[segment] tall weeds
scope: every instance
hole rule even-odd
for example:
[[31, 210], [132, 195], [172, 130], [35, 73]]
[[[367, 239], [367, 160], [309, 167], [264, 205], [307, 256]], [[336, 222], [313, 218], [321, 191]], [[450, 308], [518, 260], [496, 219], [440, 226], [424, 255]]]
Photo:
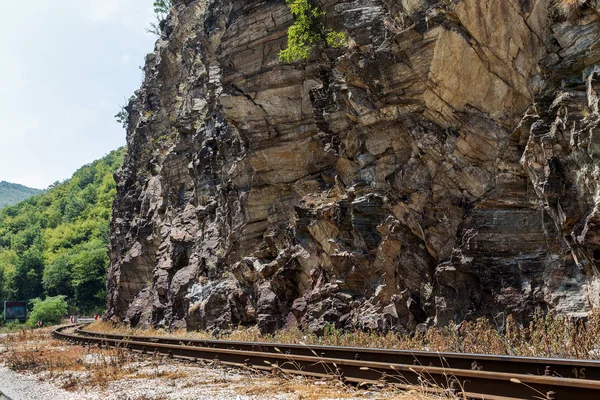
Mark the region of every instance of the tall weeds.
[[93, 331], [117, 333], [133, 335], [166, 336], [175, 336], [185, 338], [216, 339], [289, 343], [321, 344], [326, 345], [417, 350], [427, 350], [445, 352], [460, 352], [525, 356], [600, 359], [600, 310], [595, 310], [585, 321], [561, 316], [536, 314], [528, 325], [520, 325], [512, 316], [508, 316], [499, 327], [483, 317], [474, 321], [465, 321], [458, 325], [452, 323], [445, 327], [430, 327], [427, 331], [406, 335], [391, 332], [385, 333], [358, 331], [341, 331], [332, 326], [326, 327], [324, 334], [320, 336], [294, 328], [279, 331], [270, 335], [263, 335], [255, 328], [235, 329], [227, 335], [214, 336], [207, 332], [190, 332], [180, 331], [170, 332], [163, 330], [146, 329], [142, 331], [134, 330], [103, 322], [97, 322], [86, 328]]
[[570, 21], [575, 21], [581, 15], [581, 11], [583, 7], [587, 0], [556, 0], [555, 6], [560, 14], [566, 19]]

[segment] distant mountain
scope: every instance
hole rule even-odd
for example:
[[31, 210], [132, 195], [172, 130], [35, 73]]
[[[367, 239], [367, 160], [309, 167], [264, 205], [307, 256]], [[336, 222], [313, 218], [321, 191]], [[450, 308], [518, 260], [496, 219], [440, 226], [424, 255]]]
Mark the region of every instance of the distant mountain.
[[41, 191], [43, 190], [31, 188], [18, 184], [0, 181], [0, 209], [8, 205], [12, 205], [24, 200], [32, 196], [43, 192]]

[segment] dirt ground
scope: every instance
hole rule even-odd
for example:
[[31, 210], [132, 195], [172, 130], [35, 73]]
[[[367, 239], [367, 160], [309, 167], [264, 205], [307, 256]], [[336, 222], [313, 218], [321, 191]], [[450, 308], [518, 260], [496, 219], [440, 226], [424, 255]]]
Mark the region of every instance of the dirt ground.
[[96, 347], [74, 345], [52, 338], [50, 327], [36, 330], [14, 333], [0, 339], [0, 390], [13, 400], [59, 398], [67, 400], [80, 399], [98, 400], [102, 399], [153, 400], [182, 399], [278, 399], [284, 400], [353, 399], [440, 399], [426, 395], [423, 391], [401, 392], [389, 388], [374, 386], [366, 388], [346, 385], [336, 380], [315, 380], [294, 376], [275, 376], [261, 372], [229, 368], [222, 365], [206, 362], [191, 363], [162, 357], [145, 356], [122, 349], [100, 349]]

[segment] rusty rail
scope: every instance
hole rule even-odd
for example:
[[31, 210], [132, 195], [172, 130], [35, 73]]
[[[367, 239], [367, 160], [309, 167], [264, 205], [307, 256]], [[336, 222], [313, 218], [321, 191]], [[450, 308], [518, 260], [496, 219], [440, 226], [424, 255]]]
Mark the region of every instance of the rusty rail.
[[[351, 383], [370, 383], [383, 382], [405, 388], [418, 387], [434, 391], [452, 392], [461, 397], [496, 400], [507, 399], [560, 399], [595, 400], [600, 398], [599, 362], [555, 359], [546, 359], [450, 353], [418, 352], [377, 349], [261, 343], [131, 336], [96, 333], [78, 329], [74, 335], [62, 332], [66, 326], [53, 331], [56, 337], [77, 342], [102, 344], [108, 346], [121, 346], [144, 353], [152, 353], [194, 360], [216, 360], [225, 365], [250, 367], [254, 369], [319, 377], [335, 376]], [[572, 371], [573, 368], [584, 368], [583, 375], [574, 378], [551, 376], [559, 371]]]
[[[391, 363], [449, 368], [550, 376], [579, 379], [600, 380], [600, 361], [582, 360], [494, 355], [442, 352], [435, 352], [334, 346], [290, 344], [278, 343], [249, 342], [218, 340], [136, 336], [135, 341], [192, 346], [241, 350], [302, 355], [313, 356], [315, 352], [319, 357], [350, 359]], [[76, 332], [82, 335], [123, 340], [128, 336], [87, 331], [79, 327]]]

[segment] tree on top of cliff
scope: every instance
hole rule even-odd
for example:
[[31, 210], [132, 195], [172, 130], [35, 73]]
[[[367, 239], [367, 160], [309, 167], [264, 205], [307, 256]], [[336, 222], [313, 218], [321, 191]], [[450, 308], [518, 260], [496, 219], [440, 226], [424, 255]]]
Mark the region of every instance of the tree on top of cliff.
[[343, 33], [325, 27], [325, 12], [312, 5], [309, 0], [285, 0], [296, 21], [288, 28], [288, 39], [287, 48], [280, 51], [278, 56], [280, 61], [287, 63], [308, 59], [313, 49], [322, 46], [337, 48], [345, 46], [345, 37]]

